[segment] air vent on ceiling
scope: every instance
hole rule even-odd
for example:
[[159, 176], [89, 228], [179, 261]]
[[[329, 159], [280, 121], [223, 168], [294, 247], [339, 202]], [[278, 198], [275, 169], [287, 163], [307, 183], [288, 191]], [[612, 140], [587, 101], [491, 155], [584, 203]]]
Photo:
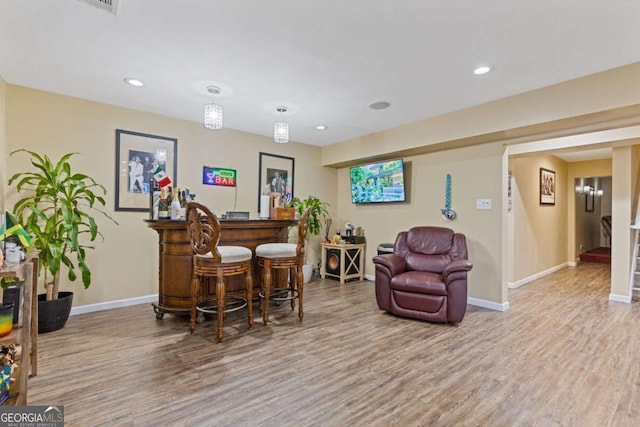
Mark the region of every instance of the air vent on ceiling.
[[108, 11], [116, 15], [118, 14], [119, 0], [78, 0], [81, 2], [95, 6], [100, 9]]

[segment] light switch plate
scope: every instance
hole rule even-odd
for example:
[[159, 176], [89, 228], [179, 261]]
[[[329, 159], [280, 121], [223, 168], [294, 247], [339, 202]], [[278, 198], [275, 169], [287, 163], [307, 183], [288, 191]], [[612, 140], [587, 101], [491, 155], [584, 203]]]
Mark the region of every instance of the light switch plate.
[[477, 199], [476, 202], [476, 209], [483, 210], [490, 210], [492, 205], [492, 199]]

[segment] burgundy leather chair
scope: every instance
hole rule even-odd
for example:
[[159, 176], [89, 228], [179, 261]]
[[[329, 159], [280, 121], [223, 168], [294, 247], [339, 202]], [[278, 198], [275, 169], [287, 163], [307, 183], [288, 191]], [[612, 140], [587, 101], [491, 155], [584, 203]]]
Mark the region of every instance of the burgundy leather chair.
[[399, 233], [395, 241], [393, 253], [375, 256], [373, 260], [376, 270], [375, 281], [377, 302], [380, 309], [399, 316], [433, 322], [456, 323], [461, 322], [466, 312], [467, 298], [467, 273], [473, 266], [467, 259], [466, 237], [447, 228], [440, 227], [420, 226]]

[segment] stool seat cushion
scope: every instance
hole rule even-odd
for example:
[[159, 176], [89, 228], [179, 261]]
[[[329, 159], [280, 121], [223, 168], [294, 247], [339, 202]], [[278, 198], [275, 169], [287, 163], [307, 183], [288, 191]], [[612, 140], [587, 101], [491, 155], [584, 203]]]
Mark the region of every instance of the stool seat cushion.
[[[252, 253], [250, 249], [244, 247], [236, 246], [218, 246], [217, 249], [220, 254], [222, 263], [229, 263], [246, 261], [252, 259]], [[213, 256], [210, 252], [203, 255], [196, 255], [204, 258], [210, 258]]]
[[297, 244], [289, 243], [267, 243], [259, 245], [256, 249], [256, 256], [266, 258], [274, 258], [297, 257]]

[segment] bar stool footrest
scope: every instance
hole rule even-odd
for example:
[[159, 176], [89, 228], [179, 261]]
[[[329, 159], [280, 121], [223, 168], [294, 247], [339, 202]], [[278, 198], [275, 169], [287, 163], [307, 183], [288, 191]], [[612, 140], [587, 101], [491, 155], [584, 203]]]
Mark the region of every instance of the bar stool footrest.
[[[270, 293], [269, 301], [281, 302], [293, 300], [298, 298], [298, 290], [294, 288], [274, 288]], [[260, 299], [265, 299], [264, 292], [260, 291], [258, 295]]]
[[[239, 310], [247, 306], [247, 302], [246, 298], [239, 297], [235, 296], [228, 296], [225, 298], [226, 302], [226, 309], [222, 312], [227, 313]], [[196, 306], [196, 311], [209, 314], [218, 314], [217, 299], [213, 297], [200, 302]]]

